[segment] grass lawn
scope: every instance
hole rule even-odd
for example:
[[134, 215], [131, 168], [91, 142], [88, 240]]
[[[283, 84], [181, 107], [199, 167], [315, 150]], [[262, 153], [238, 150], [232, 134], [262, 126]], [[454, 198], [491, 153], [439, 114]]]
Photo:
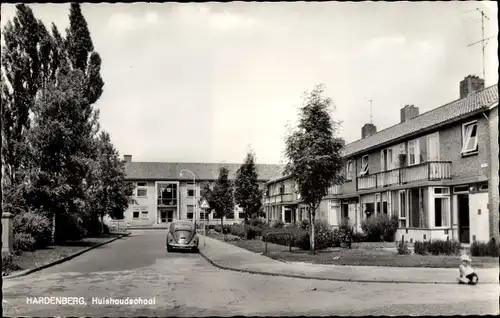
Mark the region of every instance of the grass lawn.
[[116, 237], [121, 234], [104, 234], [98, 237], [88, 237], [78, 241], [71, 241], [58, 245], [50, 246], [30, 252], [26, 250], [19, 255], [12, 254], [12, 265], [7, 268], [2, 267], [2, 275], [7, 274], [14, 274], [19, 271], [31, 269], [53, 262], [61, 258], [63, 258], [92, 246], [102, 243]]
[[[276, 260], [291, 262], [303, 262], [317, 264], [351, 265], [372, 266], [420, 267], [437, 268], [456, 268], [459, 264], [459, 257], [455, 256], [441, 255], [437, 256], [431, 255], [398, 255], [396, 250], [377, 248], [356, 248], [350, 249], [336, 248], [326, 251], [318, 251], [313, 256], [309, 252], [294, 248], [289, 252], [288, 247], [274, 244], [268, 243], [268, 253], [265, 255]], [[253, 252], [263, 254], [265, 249], [265, 243], [259, 240], [241, 240], [226, 242]], [[472, 257], [473, 262], [472, 265], [477, 268], [496, 268], [499, 264], [498, 258], [494, 257]], [[212, 238], [218, 239], [224, 241], [223, 236], [219, 236], [213, 235]]]

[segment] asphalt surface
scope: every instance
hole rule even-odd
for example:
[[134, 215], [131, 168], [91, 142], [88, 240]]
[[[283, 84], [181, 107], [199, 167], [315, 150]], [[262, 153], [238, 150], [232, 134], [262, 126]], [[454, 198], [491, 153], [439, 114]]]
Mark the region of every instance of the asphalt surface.
[[[499, 312], [499, 287], [494, 285], [453, 285], [354, 283], [308, 280], [247, 274], [221, 270], [212, 266], [198, 254], [188, 253], [167, 253], [164, 246], [165, 230], [133, 231], [132, 235], [95, 249], [67, 262], [24, 277], [3, 281], [3, 316], [229, 316], [242, 315], [275, 316], [292, 315], [448, 315], [495, 314]], [[28, 303], [34, 298], [52, 296], [63, 297], [79, 297], [86, 303], [69, 305]], [[115, 305], [92, 303], [92, 299], [112, 298], [123, 300], [127, 298], [155, 299], [154, 305], [129, 304]]]

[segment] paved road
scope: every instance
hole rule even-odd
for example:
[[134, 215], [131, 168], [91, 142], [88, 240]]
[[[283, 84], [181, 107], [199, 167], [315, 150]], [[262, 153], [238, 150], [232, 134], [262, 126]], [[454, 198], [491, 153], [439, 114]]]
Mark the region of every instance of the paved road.
[[[499, 287], [492, 285], [464, 286], [460, 285], [432, 285], [330, 282], [263, 276], [219, 270], [208, 263], [199, 254], [179, 253], [166, 253], [164, 246], [164, 231], [134, 231], [132, 235], [82, 255], [68, 262], [25, 277], [4, 281], [4, 316], [205, 316], [264, 315], [274, 316], [291, 315], [411, 315], [495, 314], [499, 309]], [[38, 305], [26, 303], [26, 297], [38, 297], [42, 296], [64, 296], [83, 297], [87, 305]], [[119, 305], [91, 304], [92, 297], [105, 297], [124, 298], [128, 297], [155, 298], [156, 305]]]

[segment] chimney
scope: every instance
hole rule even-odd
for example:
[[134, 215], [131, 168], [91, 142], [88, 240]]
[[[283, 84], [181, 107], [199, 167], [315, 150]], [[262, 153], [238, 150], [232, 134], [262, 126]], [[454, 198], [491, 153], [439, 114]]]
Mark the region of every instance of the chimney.
[[468, 95], [472, 93], [480, 90], [484, 88], [485, 83], [484, 79], [479, 78], [478, 76], [470, 75], [466, 77], [460, 83], [459, 87], [460, 93], [460, 99], [466, 98]]
[[371, 136], [377, 133], [377, 129], [376, 126], [370, 123], [366, 123], [362, 128], [362, 139], [366, 138], [367, 137]]
[[124, 155], [124, 158], [125, 162], [132, 162], [132, 155]]
[[405, 105], [400, 111], [400, 123], [403, 123], [412, 119], [418, 116], [419, 116], [419, 108], [414, 106], [415, 105]]

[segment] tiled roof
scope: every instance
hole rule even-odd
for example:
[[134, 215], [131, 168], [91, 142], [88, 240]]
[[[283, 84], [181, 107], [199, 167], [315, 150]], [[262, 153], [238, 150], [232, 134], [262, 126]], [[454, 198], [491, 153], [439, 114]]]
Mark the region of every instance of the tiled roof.
[[[208, 163], [180, 163], [158, 162], [128, 162], [126, 165], [127, 179], [132, 180], [192, 180], [192, 175], [186, 172], [181, 178], [180, 174], [182, 169], [186, 169], [192, 171], [195, 175], [197, 180], [216, 180], [219, 173], [219, 169], [223, 166], [229, 170], [229, 178], [234, 180], [236, 171], [242, 164]], [[267, 181], [281, 176], [282, 166], [269, 164], [256, 164], [258, 173], [258, 179], [261, 181]]]
[[348, 156], [373, 147], [387, 143], [391, 141], [433, 126], [445, 123], [456, 118], [479, 110], [482, 108], [486, 108], [498, 101], [498, 85], [494, 85], [474, 93], [463, 99], [458, 100], [424, 113], [406, 122], [398, 124], [383, 130], [369, 137], [347, 144], [344, 149], [344, 156]]

